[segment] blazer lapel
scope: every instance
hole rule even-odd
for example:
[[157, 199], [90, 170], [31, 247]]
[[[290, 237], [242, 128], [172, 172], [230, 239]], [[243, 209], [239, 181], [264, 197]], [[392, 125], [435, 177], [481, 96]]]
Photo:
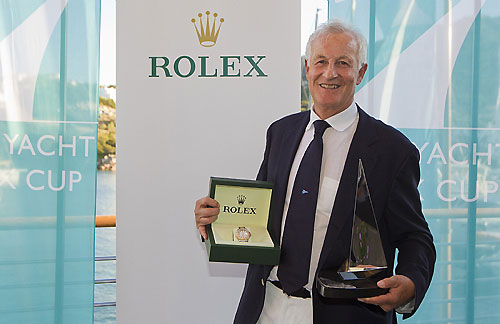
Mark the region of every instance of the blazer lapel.
[[332, 249], [334, 244], [332, 244], [338, 237], [342, 229], [346, 226], [346, 222], [352, 223], [354, 209], [356, 188], [357, 182], [358, 162], [361, 158], [366, 174], [370, 173], [377, 160], [377, 153], [371, 145], [377, 141], [376, 134], [371, 118], [362, 110], [358, 106], [359, 116], [358, 125], [352, 140], [343, 170], [331, 215], [318, 266], [319, 271]]
[[310, 113], [303, 113], [295, 122], [286, 129], [280, 147], [280, 154], [279, 161], [276, 167], [275, 196], [272, 224], [272, 230], [279, 243], [281, 235], [281, 227], [285, 198], [287, 190], [289, 176], [291, 168], [293, 162], [298, 148], [310, 118]]

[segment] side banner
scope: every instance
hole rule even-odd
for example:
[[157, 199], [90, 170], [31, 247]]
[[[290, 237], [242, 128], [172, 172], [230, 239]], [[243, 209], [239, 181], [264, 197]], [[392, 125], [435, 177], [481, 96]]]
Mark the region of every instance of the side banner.
[[300, 110], [300, 0], [254, 1], [213, 0], [209, 1], [129, 1], [117, 1], [117, 88], [119, 105], [117, 137], [117, 319], [120, 324], [134, 323], [231, 323], [242, 289], [246, 266], [233, 264], [208, 262], [205, 247], [195, 226], [193, 212], [195, 200], [208, 194], [209, 176], [255, 179], [264, 151], [266, 130], [271, 122], [283, 116]]
[[100, 0], [32, 0], [28, 1], [1, 1], [0, 7], [0, 324], [23, 323], [56, 324], [69, 323], [93, 324], [94, 236], [98, 83]]
[[369, 63], [368, 76], [356, 96], [358, 103], [373, 115], [398, 128], [414, 142], [421, 154], [421, 176], [420, 189], [424, 211], [435, 239], [438, 256], [433, 282], [421, 308], [407, 323], [500, 323], [500, 253], [500, 116], [498, 112], [500, 107], [500, 67], [498, 56], [500, 41], [497, 36], [500, 25], [500, 2], [491, 0], [391, 1], [347, 1], [329, 1], [330, 18], [340, 18], [351, 21], [360, 27], [369, 41]]

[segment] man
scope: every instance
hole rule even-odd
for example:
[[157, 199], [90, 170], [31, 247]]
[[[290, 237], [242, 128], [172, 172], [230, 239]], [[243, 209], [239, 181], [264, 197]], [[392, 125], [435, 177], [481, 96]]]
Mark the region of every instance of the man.
[[[306, 51], [306, 74], [314, 104], [313, 110], [287, 116], [273, 123], [268, 130], [264, 157], [257, 179], [274, 182], [274, 195], [272, 235], [281, 239], [281, 257], [279, 266], [249, 265], [244, 289], [234, 322], [238, 324], [305, 323], [396, 323], [395, 309], [405, 313], [405, 318], [411, 316], [419, 306], [431, 281], [435, 259], [435, 250], [430, 232], [421, 211], [420, 197], [417, 188], [419, 181], [419, 154], [417, 149], [398, 131], [369, 116], [354, 103], [355, 86], [360, 84], [366, 71], [366, 41], [358, 31], [340, 22], [331, 22], [321, 26], [310, 36]], [[379, 287], [389, 288], [389, 293], [380, 296], [355, 300], [330, 299], [320, 296], [314, 284], [317, 273], [323, 269], [337, 269], [346, 258], [349, 250], [358, 164], [360, 158], [363, 163], [388, 265], [387, 278], [378, 282]], [[220, 205], [215, 200], [206, 197], [196, 201], [195, 214], [196, 224], [202, 236], [206, 238], [205, 226], [216, 220]], [[313, 223], [303, 222], [307, 213], [296, 190], [302, 190], [302, 196], [314, 196], [312, 217]], [[313, 179], [306, 172], [317, 173], [318, 181], [307, 190], [301, 189], [302, 183]], [[392, 275], [396, 247], [399, 251], [396, 274]], [[310, 152], [315, 144], [316, 167], [310, 167], [314, 161]], [[301, 209], [298, 213], [302, 218], [295, 216], [298, 204]], [[305, 271], [299, 270], [305, 264]]]

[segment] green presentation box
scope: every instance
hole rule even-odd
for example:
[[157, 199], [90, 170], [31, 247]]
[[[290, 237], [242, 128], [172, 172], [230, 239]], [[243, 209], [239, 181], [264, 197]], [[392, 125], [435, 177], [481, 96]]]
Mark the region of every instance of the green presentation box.
[[210, 262], [218, 262], [243, 263], [254, 264], [275, 265], [279, 264], [280, 250], [279, 241], [274, 240], [269, 231], [271, 226], [273, 183], [263, 181], [210, 177], [210, 183], [209, 196], [219, 202], [220, 210], [217, 221], [207, 226], [208, 238], [205, 242]]

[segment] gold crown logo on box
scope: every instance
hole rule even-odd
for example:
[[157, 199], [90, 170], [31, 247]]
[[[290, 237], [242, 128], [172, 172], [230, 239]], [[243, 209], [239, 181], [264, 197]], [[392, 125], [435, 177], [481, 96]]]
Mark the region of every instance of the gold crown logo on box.
[[206, 11], [206, 24], [204, 25], [202, 17], [204, 15], [201, 13], [198, 14], [199, 20], [199, 29], [196, 23], [196, 19], [191, 19], [197, 33], [200, 45], [207, 47], [211, 47], [215, 45], [218, 37], [221, 26], [224, 21], [224, 18], [220, 18], [216, 31], [216, 25], [218, 14], [213, 12], [213, 21], [210, 28], [210, 11]]

